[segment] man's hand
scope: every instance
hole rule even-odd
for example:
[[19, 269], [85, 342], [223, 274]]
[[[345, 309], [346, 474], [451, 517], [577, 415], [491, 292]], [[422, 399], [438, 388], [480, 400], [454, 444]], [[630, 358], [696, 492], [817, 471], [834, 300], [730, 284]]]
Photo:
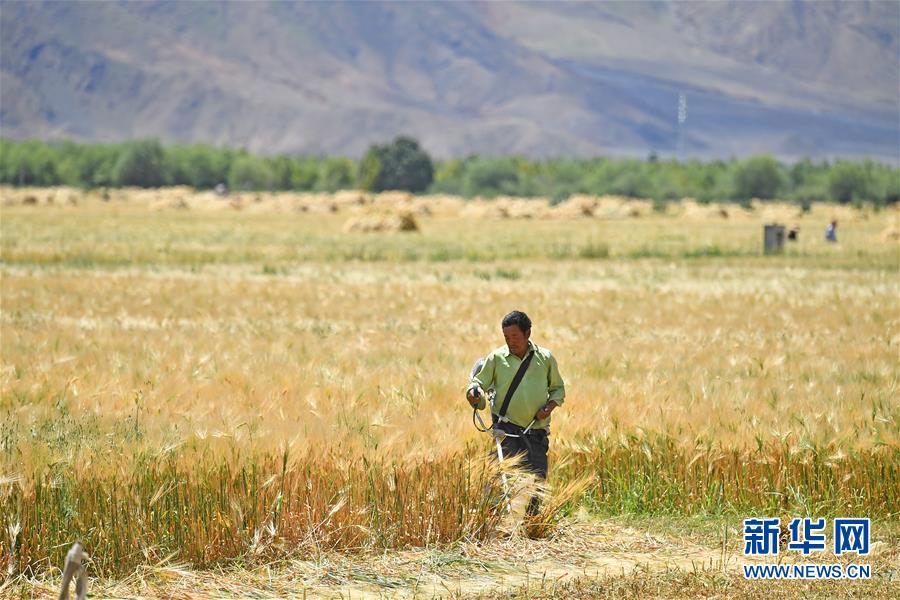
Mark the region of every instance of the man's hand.
[[467, 393], [467, 399], [472, 407], [477, 408], [480, 401], [481, 395], [481, 390], [477, 387], [471, 387]]
[[557, 406], [556, 402], [551, 400], [535, 414], [535, 420], [543, 420], [549, 417], [551, 413]]

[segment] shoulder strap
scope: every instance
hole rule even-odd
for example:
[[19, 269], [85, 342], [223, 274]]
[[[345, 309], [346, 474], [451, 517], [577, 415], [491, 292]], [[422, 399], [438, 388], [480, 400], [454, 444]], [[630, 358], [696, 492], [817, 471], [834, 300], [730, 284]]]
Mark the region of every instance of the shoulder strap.
[[522, 362], [511, 383], [508, 389], [498, 414], [499, 420], [504, 420], [512, 397], [524, 376], [528, 368], [534, 353], [532, 349]]

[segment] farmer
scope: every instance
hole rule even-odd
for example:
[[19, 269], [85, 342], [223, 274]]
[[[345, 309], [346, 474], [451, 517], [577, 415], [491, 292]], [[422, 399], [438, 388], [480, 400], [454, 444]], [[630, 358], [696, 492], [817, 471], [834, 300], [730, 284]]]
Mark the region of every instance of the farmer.
[[[491, 412], [495, 427], [520, 437], [505, 437], [501, 442], [504, 456], [522, 455], [522, 465], [542, 480], [547, 478], [550, 414], [565, 401], [565, 388], [555, 359], [549, 350], [538, 346], [530, 340], [532, 322], [523, 311], [512, 311], [502, 319], [502, 330], [507, 344], [486, 355], [480, 367], [476, 369], [466, 395], [469, 402], [474, 408], [483, 409], [486, 405], [486, 390], [494, 388]], [[540, 499], [533, 496], [528, 507], [528, 514], [537, 514]], [[526, 361], [525, 369], [508, 400], [507, 396], [521, 368]], [[531, 430], [522, 435], [532, 421]]]

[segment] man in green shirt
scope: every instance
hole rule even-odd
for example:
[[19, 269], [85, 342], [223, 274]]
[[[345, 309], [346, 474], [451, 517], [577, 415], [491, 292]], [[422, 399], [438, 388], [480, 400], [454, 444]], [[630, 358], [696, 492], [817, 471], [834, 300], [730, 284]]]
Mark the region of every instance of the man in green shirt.
[[[505, 437], [501, 443], [504, 456], [522, 455], [523, 465], [541, 479], [546, 479], [548, 472], [549, 425], [551, 412], [564, 402], [565, 388], [555, 359], [549, 350], [538, 346], [530, 341], [531, 321], [522, 311], [513, 311], [504, 317], [501, 327], [507, 344], [488, 354], [474, 374], [466, 395], [473, 408], [484, 409], [487, 403], [485, 391], [493, 387], [495, 392], [491, 408], [492, 417], [496, 427], [520, 437]], [[513, 381], [524, 360], [530, 361], [524, 374], [510, 399], [506, 412], [502, 414], [502, 406]], [[533, 497], [527, 512], [535, 514], [538, 508], [538, 499]], [[531, 429], [524, 435], [525, 429], [533, 422]]]

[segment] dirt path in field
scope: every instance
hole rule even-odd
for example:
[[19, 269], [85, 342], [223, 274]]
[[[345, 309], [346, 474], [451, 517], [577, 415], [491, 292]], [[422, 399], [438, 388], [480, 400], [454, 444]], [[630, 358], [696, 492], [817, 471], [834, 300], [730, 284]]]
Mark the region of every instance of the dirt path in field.
[[[623, 527], [569, 526], [549, 540], [531, 540], [516, 536], [479, 548], [465, 549], [471, 564], [457, 568], [429, 569], [427, 557], [416, 578], [416, 584], [412, 589], [398, 590], [396, 597], [429, 597], [503, 591], [530, 585], [537, 587], [563, 582], [574, 577], [599, 577], [628, 574], [636, 570], [694, 569], [715, 567], [727, 562], [722, 551], [686, 542], [658, 538], [637, 530]], [[381, 591], [375, 591], [375, 597], [385, 597]], [[354, 594], [368, 590], [358, 589]]]
[[[659, 570], [677, 568], [689, 570], [723, 564], [722, 551], [687, 543], [664, 540], [627, 527], [595, 525], [572, 525], [563, 528], [552, 538], [545, 540], [532, 540], [515, 535], [484, 545], [463, 546], [457, 553], [442, 555], [427, 551], [411, 552], [385, 557], [384, 572], [389, 573], [398, 566], [398, 558], [407, 566], [401, 580], [406, 584], [389, 590], [353, 582], [340, 590], [345, 597], [364, 598], [431, 598], [507, 590], [527, 585], [539, 586], [564, 581], [573, 577], [588, 576], [598, 577], [627, 574], [637, 569]], [[323, 597], [336, 597], [338, 590], [315, 588], [310, 591]], [[374, 562], [370, 567], [374, 572], [378, 563]]]

